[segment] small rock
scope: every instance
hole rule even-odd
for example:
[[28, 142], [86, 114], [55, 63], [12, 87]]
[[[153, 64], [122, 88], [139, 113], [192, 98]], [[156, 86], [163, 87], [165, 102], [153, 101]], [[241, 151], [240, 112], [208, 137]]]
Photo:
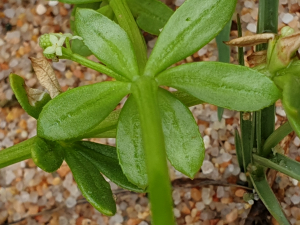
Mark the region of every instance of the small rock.
[[227, 223], [231, 223], [237, 219], [238, 215], [238, 210], [237, 209], [233, 209], [230, 213], [226, 215], [226, 217]]
[[204, 174], [208, 174], [212, 172], [213, 172], [214, 168], [214, 166], [210, 161], [206, 160], [205, 159], [201, 167], [203, 175]]
[[180, 212], [177, 208], [173, 208], [173, 212], [175, 217], [178, 218], [182, 217], [181, 216], [181, 213]]
[[224, 187], [220, 186], [218, 186], [217, 189], [217, 198], [222, 198], [224, 195], [225, 194]]
[[197, 201], [197, 202], [201, 200], [201, 195], [202, 195], [200, 190], [196, 189], [197, 188], [192, 188], [191, 191], [191, 196], [193, 200]]
[[70, 172], [70, 168], [66, 165], [62, 165], [56, 172], [60, 175], [61, 178], [63, 178]]
[[286, 24], [287, 24], [293, 20], [294, 19], [293, 15], [289, 13], [285, 13], [282, 18], [282, 21]]
[[197, 210], [201, 211], [205, 208], [205, 204], [202, 202], [197, 202], [195, 206], [196, 206]]
[[247, 29], [253, 33], [256, 33], [257, 29], [257, 28], [256, 24], [252, 23], [250, 23], [247, 25]]
[[240, 173], [239, 178], [240, 180], [246, 182], [247, 181], [247, 177], [246, 177], [245, 173]]
[[235, 191], [235, 195], [238, 197], [243, 197], [244, 193], [245, 193], [247, 192], [243, 189], [238, 189]]
[[193, 218], [189, 215], [188, 214], [185, 218], [186, 225], [187, 224], [191, 224], [193, 222]]
[[221, 199], [221, 203], [226, 204], [230, 203], [234, 200], [230, 197], [224, 197], [222, 198]]
[[190, 210], [185, 203], [182, 203], [181, 213], [186, 214], [184, 215], [188, 215], [192, 212]]
[[295, 205], [299, 204], [300, 202], [300, 196], [299, 196], [295, 194], [291, 197], [292, 204], [293, 203]]
[[39, 206], [37, 205], [33, 205], [31, 203], [28, 209], [28, 213], [27, 211], [28, 215], [33, 215], [37, 214], [39, 210]]
[[252, 9], [253, 7], [253, 2], [251, 1], [245, 1], [244, 4], [245, 7], [248, 8]]
[[46, 8], [43, 4], [38, 4], [37, 9], [36, 7], [36, 11], [38, 15], [42, 15], [46, 13], [47, 9]]
[[4, 12], [5, 16], [11, 19], [12, 18], [15, 16], [15, 10], [11, 8], [7, 8], [9, 9], [5, 9]]
[[75, 198], [71, 196], [67, 198], [65, 203], [67, 207], [67, 208], [71, 208], [75, 206], [77, 202]]
[[52, 0], [53, 1], [49, 1], [48, 4], [50, 6], [56, 6], [59, 2], [60, 1], [56, 1]]
[[300, 146], [300, 139], [296, 136], [293, 141], [293, 142], [296, 146]]
[[223, 162], [228, 162], [232, 159], [232, 155], [228, 153], [224, 152], [226, 153], [223, 153], [221, 157]]

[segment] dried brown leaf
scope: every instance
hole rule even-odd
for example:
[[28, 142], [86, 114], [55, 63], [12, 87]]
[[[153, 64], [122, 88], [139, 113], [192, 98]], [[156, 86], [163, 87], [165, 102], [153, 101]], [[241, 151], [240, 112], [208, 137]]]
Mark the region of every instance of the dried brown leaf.
[[261, 64], [266, 63], [267, 59], [267, 50], [262, 50], [264, 51], [255, 52], [248, 56], [247, 59], [250, 66], [251, 67], [253, 67]]
[[33, 68], [41, 85], [48, 90], [51, 97], [52, 98], [56, 97], [56, 96], [62, 92], [62, 91], [51, 65], [45, 57], [37, 58], [30, 57], [29, 59], [31, 60]]
[[276, 34], [270, 33], [265, 33], [263, 34], [256, 34], [251, 36], [247, 36], [234, 39], [230, 41], [224, 42], [226, 44], [230, 46], [235, 46], [239, 47], [252, 46], [264, 43], [267, 43], [270, 39], [274, 39], [275, 35]]
[[29, 102], [31, 106], [35, 106], [35, 103], [41, 100], [42, 100], [43, 97], [46, 92], [42, 91], [42, 90], [30, 88], [26, 86], [25, 85], [25, 89], [28, 97]]
[[295, 52], [300, 46], [300, 32], [297, 33], [284, 37], [285, 38], [281, 38], [280, 43], [282, 49], [282, 53], [283, 51], [285, 56], [286, 54], [287, 59], [290, 59]]

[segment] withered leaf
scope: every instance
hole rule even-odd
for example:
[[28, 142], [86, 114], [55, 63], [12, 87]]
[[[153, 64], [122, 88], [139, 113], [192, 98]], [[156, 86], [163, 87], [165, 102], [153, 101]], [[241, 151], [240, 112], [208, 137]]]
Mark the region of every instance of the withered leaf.
[[46, 93], [47, 92], [42, 91], [42, 90], [30, 88], [26, 86], [25, 85], [25, 89], [28, 97], [29, 104], [32, 106], [35, 106], [36, 102], [41, 101]]
[[255, 52], [248, 56], [247, 59], [250, 66], [251, 67], [253, 67], [261, 64], [266, 63], [267, 57], [267, 50], [265, 50], [261, 51]]
[[282, 48], [282, 52], [284, 52], [284, 54], [288, 60], [292, 57], [293, 54], [297, 51], [300, 46], [300, 32], [281, 38], [280, 41], [280, 47]]
[[264, 43], [267, 43], [270, 39], [274, 39], [275, 38], [275, 34], [271, 33], [265, 33], [263, 34], [256, 34], [251, 36], [247, 36], [234, 39], [230, 41], [224, 42], [226, 44], [230, 46], [244, 47], [248, 46], [252, 46]]
[[29, 59], [31, 60], [33, 68], [41, 85], [49, 91], [51, 98], [55, 97], [62, 92], [62, 91], [51, 65], [45, 57], [37, 58], [30, 57]]

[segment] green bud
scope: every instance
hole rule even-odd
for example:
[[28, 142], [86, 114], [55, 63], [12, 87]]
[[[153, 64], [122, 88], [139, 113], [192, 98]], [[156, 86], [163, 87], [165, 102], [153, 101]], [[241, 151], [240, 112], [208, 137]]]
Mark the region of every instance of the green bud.
[[288, 26], [286, 26], [282, 28], [281, 31], [281, 36], [284, 37], [288, 36], [294, 33], [295, 32], [294, 29]]
[[46, 34], [42, 35], [39, 39], [39, 43], [40, 47], [44, 49], [44, 50], [48, 47], [52, 46], [52, 43], [50, 41], [50, 34]]

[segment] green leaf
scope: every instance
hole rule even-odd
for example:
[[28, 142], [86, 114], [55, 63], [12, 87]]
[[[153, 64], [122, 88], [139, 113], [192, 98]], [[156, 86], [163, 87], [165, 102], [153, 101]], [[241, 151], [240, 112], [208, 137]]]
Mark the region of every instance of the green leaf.
[[171, 92], [172, 94], [184, 104], [188, 107], [195, 106], [193, 105], [203, 104], [204, 102], [197, 98], [185, 92], [181, 91], [174, 91], [176, 92]]
[[151, 34], [157, 35], [157, 37], [160, 33], [160, 29], [162, 29], [165, 25], [173, 13], [173, 10], [172, 10], [162, 2], [155, 0], [142, 0], [144, 1], [136, 0], [127, 0], [128, 5], [133, 15], [136, 19], [136, 21], [139, 27], [143, 30]]
[[111, 7], [109, 6], [111, 5], [106, 5], [102, 7], [97, 10], [97, 12], [101, 13], [102, 14], [112, 20], [114, 20], [115, 16], [115, 15]]
[[[45, 92], [41, 93], [38, 97], [38, 95], [29, 94], [31, 93], [29, 88], [27, 87], [23, 78], [15, 74], [10, 74], [9, 77], [11, 87], [17, 99], [24, 110], [31, 116], [37, 119], [45, 104], [46, 106], [47, 102], [51, 100], [51, 98], [49, 94]], [[32, 103], [30, 105], [29, 97], [30, 99]], [[37, 90], [35, 89], [31, 89], [32, 90]]]
[[203, 161], [205, 152], [205, 148], [203, 142], [199, 129], [192, 114], [188, 108], [184, 105], [170, 93], [163, 89], [159, 89], [158, 98], [161, 116], [162, 120], [163, 130], [165, 137], [166, 152], [169, 160], [174, 167], [176, 169], [191, 178], [194, 178], [195, 174], [199, 171]]
[[259, 179], [255, 179], [255, 178], [256, 177], [251, 174], [250, 175], [251, 179], [254, 186], [260, 198], [268, 210], [277, 221], [279, 224], [284, 225], [290, 225], [290, 224], [282, 210], [282, 208], [273, 192], [268, 183], [265, 176], [265, 174], [263, 178]]
[[173, 64], [191, 55], [208, 43], [217, 35], [231, 18], [236, 6], [236, 0], [229, 1], [225, 0], [208, 1], [206, 0], [187, 0], [171, 17], [160, 35], [148, 61], [144, 72], [149, 76], [154, 76], [156, 75]]
[[103, 82], [71, 89], [61, 94], [47, 104], [40, 115], [37, 126], [38, 135], [49, 140], [68, 140], [81, 139], [81, 135], [82, 135], [94, 127], [107, 117], [109, 114], [117, 105], [124, 96], [130, 92], [130, 84], [128, 83], [115, 81], [117, 82]]
[[18, 162], [31, 158], [31, 154], [32, 144], [33, 146], [37, 139], [37, 137], [34, 137], [27, 140], [21, 142], [8, 148], [4, 149], [0, 151], [0, 169]]
[[[78, 142], [75, 147], [77, 151], [89, 160], [98, 170], [112, 181], [122, 188], [130, 190], [136, 192], [144, 192], [144, 190], [140, 188], [129, 182], [125, 175], [123, 173], [118, 160], [117, 155], [116, 148], [110, 146], [89, 142]], [[87, 148], [87, 146], [91, 147], [93, 148]], [[109, 157], [112, 155], [114, 157]]]
[[292, 75], [285, 75], [283, 76], [275, 77], [274, 80], [277, 85], [281, 88], [283, 89], [282, 96], [282, 103], [288, 119], [291, 126], [298, 136], [300, 136], [300, 102], [299, 98], [300, 94], [300, 77]]
[[[71, 4], [84, 4], [98, 2], [102, 2], [98, 0], [58, 0], [59, 2]], [[51, 1], [53, 0], [49, 0], [47, 1]]]
[[275, 154], [270, 156], [269, 159], [259, 156], [255, 154], [253, 156], [255, 162], [265, 167], [270, 168], [285, 174], [295, 179], [300, 181], [300, 173], [299, 175], [300, 167], [300, 163], [288, 157], [278, 153]]
[[235, 136], [234, 141], [235, 139], [236, 153], [237, 157], [239, 166], [241, 168], [241, 172], [244, 172], [245, 171], [244, 166], [243, 156], [242, 141], [239, 133], [237, 129], [235, 129]]
[[64, 149], [56, 142], [49, 141], [41, 138], [37, 137], [33, 145], [32, 144], [31, 155], [33, 160], [35, 164], [43, 170], [47, 172], [51, 173], [57, 170], [61, 165], [64, 159]]
[[116, 211], [116, 207], [112, 192], [109, 184], [105, 180], [98, 170], [89, 160], [84, 157], [78, 152], [72, 149], [66, 149], [65, 159], [71, 170], [73, 174], [75, 180], [84, 197], [90, 202], [92, 206], [102, 213], [108, 216], [114, 215]]
[[142, 136], [142, 131], [138, 111], [137, 104], [132, 94], [127, 100], [121, 111], [118, 124], [117, 133], [117, 148], [119, 159], [120, 164], [124, 173], [130, 182], [144, 189], [148, 186], [148, 182], [146, 165], [145, 156], [143, 149]]
[[124, 30], [118, 25], [112, 21], [102, 14], [90, 9], [78, 9], [75, 16], [76, 29], [78, 33], [84, 40], [85, 45], [90, 49], [97, 58], [111, 69], [116, 72], [125, 77], [131, 80], [136, 76], [138, 76], [138, 68], [135, 55], [133, 49], [132, 44], [128, 36]]
[[80, 55], [84, 57], [92, 55], [92, 53], [89, 49], [84, 43], [83, 41], [78, 39], [73, 39], [75, 40], [72, 40], [71, 48], [72, 52]]
[[255, 111], [261, 109], [270, 105], [280, 98], [280, 92], [274, 83], [267, 77], [265, 75], [246, 67], [240, 66], [217, 62], [199, 62], [195, 63], [191, 63], [178, 66], [165, 71], [156, 78], [159, 84], [173, 87], [186, 92], [208, 103], [233, 110], [242, 111]]

